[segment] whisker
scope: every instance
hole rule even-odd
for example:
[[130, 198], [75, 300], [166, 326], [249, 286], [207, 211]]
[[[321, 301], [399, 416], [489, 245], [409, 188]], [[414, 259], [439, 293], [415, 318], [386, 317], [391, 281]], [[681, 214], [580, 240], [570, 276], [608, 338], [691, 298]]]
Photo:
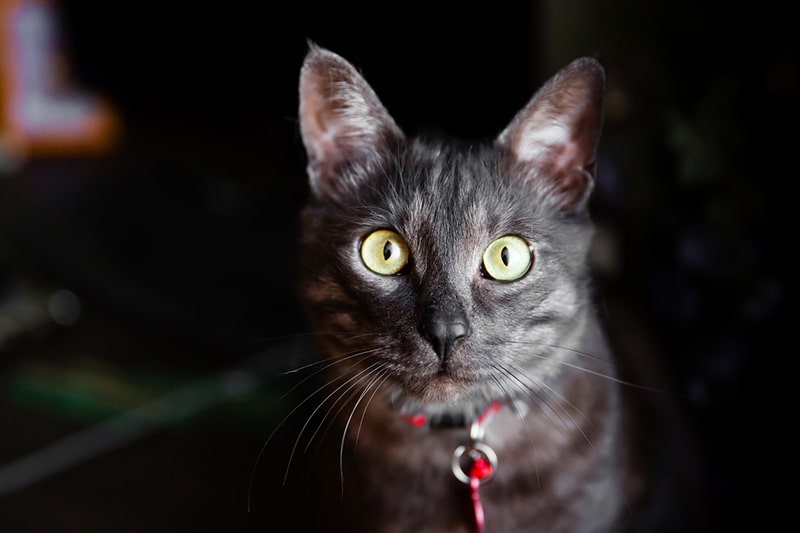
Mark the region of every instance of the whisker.
[[323, 405], [341, 389], [359, 378], [363, 374], [370, 371], [373, 366], [380, 363], [378, 360], [371, 365], [350, 377], [343, 383], [333, 390], [329, 395], [325, 397], [309, 416], [302, 427], [292, 448], [283, 480], [283, 484], [285, 485], [294, 455], [301, 438], [311, 420]]
[[[533, 353], [529, 353], [529, 355], [553, 364], [558, 364], [609, 380], [610, 381], [627, 387], [672, 397], [676, 397], [676, 393], [661, 389], [624, 380], [612, 375], [590, 369], [570, 362], [558, 360], [554, 360], [550, 357], [544, 355]], [[534, 346], [543, 346], [566, 351], [593, 359], [604, 363], [611, 364], [607, 359], [585, 352], [571, 348], [559, 345], [535, 342], [517, 341], [503, 341], [509, 344], [520, 344]]]
[[377, 332], [366, 332], [362, 333], [353, 335], [343, 338], [344, 341], [349, 342], [360, 338], [367, 337], [380, 337], [385, 335], [385, 333]]
[[[530, 384], [523, 382], [517, 373], [503, 366], [496, 367], [520, 385], [534, 397], [543, 405], [549, 409], [553, 414], [559, 418], [563, 424], [567, 427], [562, 417], [550, 406], [548, 401], [540, 395], [538, 391]], [[552, 420], [546, 411], [542, 410], [542, 413], [550, 419], [555, 424], [557, 423]]]
[[[380, 348], [373, 348], [373, 349], [357, 352], [328, 362], [314, 372], [310, 374], [296, 384], [286, 392], [279, 398], [281, 400], [285, 398], [304, 383], [320, 373], [336, 365], [347, 361], [357, 357], [363, 357], [376, 352], [380, 351]], [[306, 365], [307, 368], [312, 365]]]
[[567, 351], [590, 359], [608, 364], [612, 364], [612, 362], [607, 358], [576, 349], [556, 344], [532, 341], [521, 341], [505, 340], [504, 343], [509, 344], [518, 344], [536, 346], [540, 346]]
[[[551, 398], [555, 401], [556, 406], [560, 408], [570, 421], [575, 428], [580, 432], [584, 439], [593, 450], [593, 444], [580, 425], [575, 420], [570, 413], [561, 403], [562, 401], [570, 406], [588, 423], [594, 427], [594, 425], [588, 417], [576, 406], [568, 400], [561, 394], [553, 388], [548, 385], [541, 379], [537, 379], [533, 376], [525, 373], [521, 368], [511, 362], [510, 364], [514, 366], [514, 370], [523, 374], [527, 380], [531, 381], [532, 385], [543, 388], [545, 393], [548, 393]], [[559, 416], [567, 429], [571, 428], [569, 427], [564, 419]]]
[[548, 357], [535, 354], [530, 354], [546, 361], [555, 362], [568, 367], [593, 375], [603, 378], [615, 383], [629, 387], [654, 393], [671, 396], [675, 394], [658, 388], [643, 385], [624, 380], [611, 375], [596, 371], [571, 363], [564, 361], [554, 361]]
[[342, 433], [342, 437], [340, 445], [339, 456], [340, 477], [341, 491], [342, 497], [344, 494], [344, 480], [343, 455], [346, 437], [347, 432], [353, 417], [360, 404], [372, 386], [380, 380], [387, 371], [386, 369], [380, 369], [376, 371], [377, 376], [372, 379], [366, 386], [357, 400], [348, 418]]
[[248, 485], [248, 512], [250, 512], [251, 506], [252, 489], [256, 471], [262, 457], [267, 447], [280, 428], [285, 424], [288, 419], [306, 403], [323, 390], [347, 376], [343, 374], [332, 379], [318, 388], [295, 406], [278, 424], [269, 435], [260, 449], [255, 461], [250, 477]]
[[[309, 439], [303, 451], [307, 452], [311, 444], [326, 420], [336, 406], [343, 398], [345, 401], [334, 416], [338, 415], [350, 399], [351, 399], [360, 391], [356, 388], [359, 384], [363, 380], [359, 379], [352, 382], [341, 394], [338, 399], [334, 401], [325, 413], [317, 427]], [[380, 361], [375, 361], [364, 370], [368, 370], [367, 375], [363, 377], [367, 378], [380, 371], [380, 368], [374, 372], [373, 371], [376, 367], [380, 367]], [[349, 392], [350, 395], [345, 399], [345, 397]], [[311, 414], [312, 418], [314, 413]]]
[[[518, 419], [524, 427], [524, 420], [522, 419], [518, 409], [517, 409], [512, 397], [510, 393], [504, 384], [500, 380], [497, 375], [492, 373], [488, 376], [496, 383], [502, 394], [512, 408]], [[492, 366], [497, 370], [497, 365], [493, 364]]]
[[352, 358], [362, 354], [372, 352], [378, 350], [378, 347], [364, 352], [361, 351], [348, 354], [338, 357], [332, 361], [325, 359], [312, 362], [296, 368], [279, 373], [278, 376], [284, 376], [294, 374], [319, 365], [326, 365], [321, 369], [323, 370], [338, 363]]
[[360, 434], [363, 424], [366, 413], [373, 399], [380, 388], [391, 376], [391, 372], [389, 369], [385, 369], [383, 378], [378, 385], [374, 389], [372, 394], [368, 400], [362, 413], [361, 417], [357, 431], [355, 440], [354, 445], [354, 452], [358, 447], [358, 443]]
[[[534, 439], [515, 401], [505, 385], [501, 382], [499, 377], [493, 373], [490, 376], [500, 389], [502, 393], [523, 429], [529, 440], [530, 441], [534, 458], [534, 467], [538, 486], [541, 486], [541, 481], [538, 466], [538, 454]], [[491, 364], [496, 370], [500, 370], [497, 364]]]
[[[597, 451], [595, 446], [591, 439], [586, 433], [583, 428], [574, 418], [569, 411], [561, 403], [562, 401], [568, 405], [578, 413], [593, 429], [597, 428], [594, 422], [579, 408], [571, 402], [562, 394], [541, 379], [537, 379], [533, 376], [524, 372], [521, 368], [514, 364], [510, 363], [519, 372], [534, 384], [545, 389], [545, 392], [549, 392], [550, 397], [554, 399], [556, 404], [563, 412], [580, 434], [592, 452]], [[630, 512], [630, 505], [624, 490], [622, 490], [622, 485], [621, 481], [616, 475], [611, 466], [609, 466], [608, 473], [622, 496], [625, 505]], [[559, 416], [567, 429], [569, 429], [563, 418]]]
[[247, 341], [254, 344], [257, 343], [275, 343], [310, 337], [316, 337], [340, 335], [341, 331], [303, 331], [305, 332], [300, 332], [277, 335], [267, 337], [253, 338]]

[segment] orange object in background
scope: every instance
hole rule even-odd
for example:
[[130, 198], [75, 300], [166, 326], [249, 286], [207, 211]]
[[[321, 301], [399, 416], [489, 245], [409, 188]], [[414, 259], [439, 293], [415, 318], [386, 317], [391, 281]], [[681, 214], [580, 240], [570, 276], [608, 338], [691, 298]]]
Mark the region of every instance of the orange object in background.
[[68, 77], [68, 62], [60, 46], [59, 21], [56, 7], [51, 0], [0, 0], [0, 147], [7, 157], [23, 161], [31, 157], [42, 156], [84, 155], [102, 153], [112, 147], [117, 139], [120, 129], [118, 116], [104, 100], [70, 85]]

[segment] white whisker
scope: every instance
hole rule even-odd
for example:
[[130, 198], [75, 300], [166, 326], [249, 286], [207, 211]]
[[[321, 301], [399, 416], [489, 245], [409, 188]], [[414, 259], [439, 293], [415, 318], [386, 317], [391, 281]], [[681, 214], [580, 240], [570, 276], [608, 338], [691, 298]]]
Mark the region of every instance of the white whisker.
[[253, 483], [258, 465], [267, 447], [280, 428], [285, 424], [288, 419], [306, 403], [323, 390], [337, 381], [344, 378], [346, 375], [339, 375], [318, 388], [299, 403], [280, 421], [267, 438], [258, 453], [254, 465], [252, 469], [248, 486], [248, 511], [249, 513], [251, 500]]
[[[534, 456], [534, 467], [538, 486], [541, 486], [541, 481], [538, 466], [538, 454], [534, 439], [525, 421], [523, 416], [508, 389], [500, 380], [498, 376], [494, 374], [490, 374], [490, 376], [500, 389], [502, 393], [523, 429], [531, 444], [533, 456]], [[491, 365], [497, 370], [503, 371], [497, 364]]]
[[377, 375], [368, 383], [355, 403], [342, 432], [342, 436], [339, 453], [340, 482], [342, 495], [344, 494], [344, 480], [343, 459], [343, 455], [347, 431], [354, 415], [360, 404], [372, 386], [380, 380], [387, 371], [384, 369], [379, 369], [376, 373]]
[[[603, 378], [618, 384], [637, 389], [664, 395], [675, 396], [675, 393], [657, 388], [639, 384], [621, 379], [615, 376], [587, 368], [580, 365], [561, 360], [553, 359], [545, 355], [530, 353], [528, 355], [545, 361], [552, 364], [561, 365]], [[593, 359], [604, 363], [611, 364], [611, 362], [604, 358], [582, 351], [560, 345], [534, 342], [518, 341], [502, 341], [508, 344], [520, 344], [534, 346], [542, 346], [554, 349], [567, 351], [579, 355]]]
[[[561, 420], [562, 424], [566, 425], [560, 415], [550, 406], [548, 401], [540, 395], [540, 393], [530, 384], [523, 382], [521, 378], [513, 371], [503, 366], [496, 367], [511, 379], [515, 381], [527, 391], [531, 397], [535, 397], [541, 405], [545, 406], [551, 412]], [[556, 422], [552, 420], [545, 410], [541, 412], [557, 426]]]
[[[557, 407], [559, 407], [564, 414], [570, 421], [573, 427], [577, 429], [591, 448], [594, 448], [590, 438], [586, 434], [580, 424], [577, 423], [570, 413], [561, 403], [562, 401], [571, 406], [588, 424], [593, 425], [591, 421], [580, 409], [570, 402], [564, 396], [548, 385], [543, 380], [537, 379], [533, 376], [525, 373], [521, 368], [511, 363], [514, 367], [513, 370], [522, 374], [534, 386], [542, 388], [554, 400]], [[558, 416], [567, 429], [571, 428], [561, 416]], [[550, 406], [551, 410], [554, 407]]]
[[371, 371], [372, 367], [380, 363], [378, 360], [371, 365], [350, 377], [343, 383], [333, 390], [329, 395], [325, 397], [309, 416], [302, 427], [292, 448], [283, 480], [284, 485], [285, 485], [294, 455], [301, 438], [311, 420], [323, 405], [340, 390], [344, 387], [358, 379], [362, 375], [367, 372]]
[[[364, 370], [368, 370], [367, 374], [351, 383], [330, 406], [323, 416], [312, 435], [309, 438], [303, 452], [307, 452], [311, 444], [318, 433], [333, 410], [340, 402], [344, 401], [334, 415], [333, 420], [340, 413], [350, 399], [359, 393], [358, 387], [363, 380], [370, 377], [380, 370], [380, 361], [375, 361]], [[345, 398], [348, 393], [351, 394]], [[323, 435], [321, 440], [325, 439]], [[325, 434], [327, 434], [327, 428]]]
[[[591, 451], [597, 451], [595, 446], [591, 439], [586, 433], [583, 428], [574, 418], [569, 411], [560, 403], [563, 402], [569, 406], [578, 413], [583, 420], [593, 429], [597, 429], [597, 427], [591, 419], [579, 408], [572, 403], [562, 394], [542, 380], [536, 380], [535, 377], [526, 373], [520, 368], [512, 363], [514, 370], [531, 380], [533, 385], [544, 388], [547, 393], [554, 399], [556, 404], [570, 421], [572, 425], [581, 435]], [[630, 508], [627, 497], [622, 489], [622, 483], [609, 464], [608, 471], [609, 477], [620, 490], [626, 507]], [[563, 418], [559, 417], [569, 430]]]
[[382, 379], [375, 388], [373, 392], [368, 400], [362, 413], [357, 431], [355, 440], [354, 445], [354, 450], [357, 450], [359, 438], [366, 413], [373, 399], [380, 388], [391, 376], [391, 372], [387, 369], [384, 370], [384, 375]]
[[285, 398], [304, 383], [320, 373], [336, 365], [358, 357], [363, 357], [376, 352], [380, 351], [380, 348], [375, 348], [357, 352], [333, 360], [328, 362], [319, 362], [304, 366], [292, 372], [292, 373], [297, 372], [315, 365], [325, 363], [325, 364], [314, 372], [310, 374], [296, 384], [279, 398], [281, 400]]

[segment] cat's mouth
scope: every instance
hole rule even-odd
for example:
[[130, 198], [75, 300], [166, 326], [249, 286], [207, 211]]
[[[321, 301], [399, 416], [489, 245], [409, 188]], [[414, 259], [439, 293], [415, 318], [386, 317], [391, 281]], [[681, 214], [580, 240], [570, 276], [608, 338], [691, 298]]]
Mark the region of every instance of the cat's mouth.
[[445, 369], [440, 369], [435, 372], [426, 376], [418, 376], [406, 385], [405, 390], [407, 395], [424, 404], [439, 404], [452, 403], [472, 394], [474, 384], [473, 381], [456, 375]]
[[466, 391], [468, 383], [464, 380], [455, 378], [452, 374], [445, 370], [439, 370], [432, 379], [428, 385], [427, 389], [434, 395], [446, 399], [461, 395]]
[[[403, 392], [394, 398], [393, 404], [403, 416], [413, 424], [413, 420], [421, 419], [430, 421], [439, 419], [468, 421], [478, 417], [487, 404], [482, 395], [476, 395], [475, 383], [470, 380], [460, 378], [444, 370], [425, 377], [421, 377], [403, 387]], [[459, 424], [449, 424], [454, 426]]]
[[392, 380], [394, 386], [390, 387], [389, 397], [391, 404], [405, 415], [422, 413], [432, 415], [446, 411], [464, 413], [472, 412], [472, 403], [484, 403], [486, 399], [485, 377], [468, 364], [470, 360], [469, 353], [461, 351], [448, 358], [440, 358], [426, 346], [417, 348], [421, 351], [410, 351], [416, 355], [407, 357], [418, 364], [400, 366], [399, 371]]

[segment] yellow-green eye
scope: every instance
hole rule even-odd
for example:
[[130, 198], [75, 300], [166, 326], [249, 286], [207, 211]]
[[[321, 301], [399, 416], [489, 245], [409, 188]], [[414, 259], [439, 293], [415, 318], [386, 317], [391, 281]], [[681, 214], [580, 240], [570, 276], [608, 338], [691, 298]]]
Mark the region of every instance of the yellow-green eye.
[[377, 230], [366, 237], [361, 246], [361, 258], [365, 265], [373, 272], [383, 275], [394, 275], [401, 271], [407, 263], [409, 258], [408, 246], [400, 235], [390, 230]]
[[527, 242], [522, 238], [511, 235], [507, 235], [496, 240], [489, 245], [483, 255], [483, 266], [487, 276], [500, 281], [512, 281], [521, 278], [530, 268], [532, 261], [532, 252]]

